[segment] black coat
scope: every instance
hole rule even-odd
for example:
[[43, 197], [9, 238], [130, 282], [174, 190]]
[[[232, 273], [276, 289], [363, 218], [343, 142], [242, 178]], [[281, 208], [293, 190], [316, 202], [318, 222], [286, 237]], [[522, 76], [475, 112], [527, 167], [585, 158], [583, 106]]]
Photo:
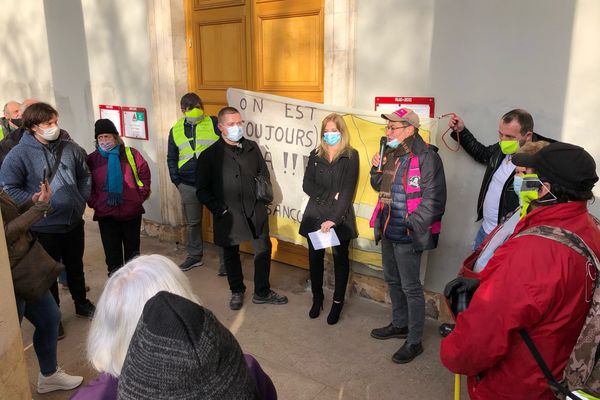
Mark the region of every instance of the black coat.
[[270, 177], [265, 161], [256, 142], [244, 138], [240, 140], [239, 147], [228, 145], [221, 137], [217, 142], [201, 153], [196, 164], [196, 191], [199, 201], [205, 205], [213, 215], [214, 244], [224, 247], [231, 246], [260, 237], [268, 236], [269, 232], [267, 208], [265, 204], [256, 200], [255, 178], [259, 173], [268, 178]]
[[[483, 205], [485, 197], [494, 174], [500, 165], [505, 156], [502, 152], [498, 142], [488, 146], [484, 145], [478, 141], [470, 131], [465, 127], [460, 133], [460, 144], [469, 155], [476, 161], [487, 166], [482, 182], [478, 198], [477, 209], [477, 222], [483, 218]], [[504, 185], [499, 202], [497, 223], [501, 223], [504, 217], [509, 213], [513, 212], [519, 205], [519, 199], [514, 190], [513, 184], [514, 176], [514, 171], [507, 180]], [[543, 140], [551, 143], [556, 141], [533, 132], [532, 141], [536, 141]], [[453, 131], [450, 136], [457, 141], [457, 133]]]
[[[306, 238], [309, 232], [313, 232], [320, 229], [322, 223], [329, 220], [335, 223], [334, 228], [339, 240], [349, 240], [357, 237], [356, 220], [353, 205], [353, 199], [356, 189], [359, 171], [359, 155], [355, 149], [351, 149], [350, 153], [341, 155], [331, 163], [327, 160], [317, 155], [316, 150], [311, 151], [303, 181], [303, 190], [309, 197], [309, 201], [304, 212], [300, 226], [299, 233]], [[338, 200], [334, 198], [339, 191]]]

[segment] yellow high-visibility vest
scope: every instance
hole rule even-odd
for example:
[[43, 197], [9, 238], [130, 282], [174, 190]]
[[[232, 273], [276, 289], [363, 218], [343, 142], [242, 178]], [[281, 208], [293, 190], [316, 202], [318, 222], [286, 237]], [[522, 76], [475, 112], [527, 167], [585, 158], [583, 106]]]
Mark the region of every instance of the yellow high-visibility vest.
[[3, 140], [5, 135], [4, 133], [4, 129], [2, 125], [0, 123], [0, 140]]
[[[187, 162], [194, 157], [198, 157], [200, 153], [218, 140], [219, 138], [215, 132], [211, 117], [206, 116], [202, 121], [195, 126], [195, 138], [189, 138], [185, 135], [184, 126], [185, 117], [178, 120], [172, 129], [173, 139], [175, 144], [179, 150], [179, 155], [178, 168], [180, 168]], [[190, 143], [195, 139], [195, 149], [193, 149]]]

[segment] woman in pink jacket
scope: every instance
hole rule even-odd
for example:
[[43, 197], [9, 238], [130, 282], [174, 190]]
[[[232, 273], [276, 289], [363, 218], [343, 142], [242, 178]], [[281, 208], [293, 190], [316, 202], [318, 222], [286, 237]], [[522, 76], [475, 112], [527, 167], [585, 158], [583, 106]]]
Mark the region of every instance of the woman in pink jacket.
[[87, 204], [95, 210], [94, 217], [98, 222], [109, 275], [115, 271], [132, 258], [139, 254], [140, 243], [141, 216], [145, 211], [142, 204], [149, 197], [151, 180], [150, 171], [147, 163], [139, 152], [135, 149], [124, 145], [114, 124], [109, 119], [99, 119], [95, 124], [96, 151], [88, 155], [87, 162], [92, 175], [92, 191]]

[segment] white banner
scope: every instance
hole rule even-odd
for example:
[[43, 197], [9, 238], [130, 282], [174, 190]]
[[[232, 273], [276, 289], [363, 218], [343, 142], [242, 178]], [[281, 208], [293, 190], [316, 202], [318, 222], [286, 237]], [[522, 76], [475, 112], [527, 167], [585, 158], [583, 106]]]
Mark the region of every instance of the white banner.
[[[321, 125], [323, 118], [333, 112], [343, 116], [350, 133], [350, 143], [360, 154], [360, 173], [354, 203], [357, 219], [359, 238], [354, 241], [351, 256], [354, 260], [371, 265], [381, 265], [380, 250], [375, 244], [372, 229], [367, 226], [377, 200], [377, 194], [369, 185], [370, 160], [378, 150], [380, 137], [384, 135], [385, 122], [378, 113], [373, 112], [343, 108], [262, 93], [230, 88], [227, 92], [227, 98], [229, 105], [239, 110], [244, 121], [244, 136], [258, 143], [270, 170], [274, 194], [274, 202], [269, 207], [271, 235], [282, 240], [306, 246], [306, 240], [298, 234], [299, 224], [302, 218], [301, 207], [307, 196], [302, 189], [303, 177], [309, 154], [319, 143]], [[431, 132], [437, 131], [437, 119], [421, 118], [420, 133], [428, 143]]]

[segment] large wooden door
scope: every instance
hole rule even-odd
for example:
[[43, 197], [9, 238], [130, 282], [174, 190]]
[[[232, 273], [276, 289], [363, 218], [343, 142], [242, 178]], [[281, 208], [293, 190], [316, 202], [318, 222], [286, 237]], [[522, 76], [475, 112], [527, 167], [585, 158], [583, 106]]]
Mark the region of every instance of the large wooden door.
[[[280, 95], [317, 102], [323, 102], [323, 91], [324, 17], [323, 0], [186, 0], [187, 37], [189, 69], [189, 88], [201, 97], [209, 114], [215, 115], [219, 109], [227, 105], [226, 90], [232, 87]], [[306, 248], [273, 239], [273, 259], [306, 268], [308, 264]], [[205, 230], [207, 240], [212, 238], [212, 229], [208, 225]]]

